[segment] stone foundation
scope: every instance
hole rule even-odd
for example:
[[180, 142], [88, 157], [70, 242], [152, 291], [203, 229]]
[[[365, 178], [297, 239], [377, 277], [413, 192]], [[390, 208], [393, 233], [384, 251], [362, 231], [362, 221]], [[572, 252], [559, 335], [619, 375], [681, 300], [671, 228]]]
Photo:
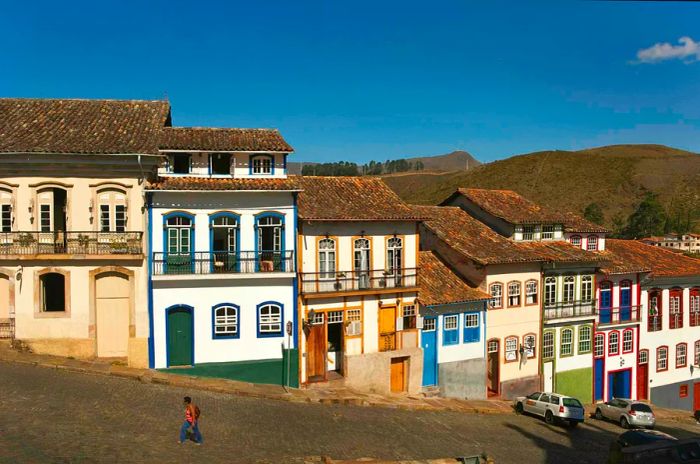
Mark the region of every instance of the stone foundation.
[[94, 339], [60, 339], [25, 339], [21, 340], [35, 353], [82, 359], [91, 358], [95, 357], [95, 350], [96, 348]]
[[346, 372], [345, 385], [359, 391], [367, 391], [380, 394], [391, 394], [391, 359], [396, 358], [408, 357], [407, 393], [418, 394], [421, 390], [423, 363], [423, 353], [421, 348], [408, 348], [400, 350], [365, 354], [345, 357]]
[[484, 358], [465, 360], [438, 364], [438, 377], [439, 381], [440, 395], [446, 397], [465, 399], [484, 399], [487, 397], [486, 382], [486, 362]]

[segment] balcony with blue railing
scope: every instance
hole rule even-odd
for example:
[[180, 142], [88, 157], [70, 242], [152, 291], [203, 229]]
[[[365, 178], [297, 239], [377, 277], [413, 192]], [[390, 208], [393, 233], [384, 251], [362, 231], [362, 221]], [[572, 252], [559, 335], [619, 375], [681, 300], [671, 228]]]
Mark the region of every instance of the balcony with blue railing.
[[637, 305], [625, 305], [627, 306], [615, 307], [604, 307], [598, 309], [598, 322], [600, 326], [618, 324], [633, 323], [641, 321], [641, 306]]
[[293, 273], [295, 269], [294, 256], [294, 251], [261, 251], [220, 252], [214, 251], [212, 252], [168, 253], [157, 252], [153, 253], [152, 268], [153, 275], [160, 276], [214, 275], [234, 274]]

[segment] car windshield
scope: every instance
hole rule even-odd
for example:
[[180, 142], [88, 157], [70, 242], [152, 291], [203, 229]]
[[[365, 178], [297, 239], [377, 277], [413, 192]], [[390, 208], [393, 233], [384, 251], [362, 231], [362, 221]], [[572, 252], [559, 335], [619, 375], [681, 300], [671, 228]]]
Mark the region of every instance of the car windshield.
[[529, 399], [537, 400], [539, 397], [541, 393], [539, 391], [528, 396], [528, 400]]
[[651, 409], [648, 405], [640, 403], [636, 403], [638, 404], [634, 404], [631, 406], [631, 410], [641, 412], [653, 413]]
[[577, 399], [573, 398], [564, 398], [563, 401], [563, 405], [567, 407], [572, 407], [583, 408], [582, 404]]

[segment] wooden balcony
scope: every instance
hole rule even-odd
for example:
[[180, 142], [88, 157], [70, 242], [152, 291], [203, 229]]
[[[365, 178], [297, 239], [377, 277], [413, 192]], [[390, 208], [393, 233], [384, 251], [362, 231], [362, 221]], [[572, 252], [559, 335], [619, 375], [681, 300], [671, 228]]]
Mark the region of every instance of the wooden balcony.
[[58, 231], [44, 232], [30, 231], [24, 232], [0, 232], [0, 258], [13, 256], [50, 255], [139, 255], [143, 254], [142, 232], [111, 232], [89, 231]]
[[639, 322], [641, 319], [641, 307], [638, 305], [633, 306], [628, 306], [611, 308], [599, 308], [598, 311], [599, 325], [602, 326], [615, 324], [619, 324]]
[[576, 301], [551, 303], [551, 304], [545, 303], [543, 312], [544, 320], [549, 321], [561, 319], [595, 316], [596, 300], [574, 300]]
[[352, 271], [336, 271], [321, 273], [301, 273], [301, 293], [306, 294], [321, 294], [355, 292], [380, 292], [399, 289], [413, 288], [417, 287], [417, 268], [404, 268], [393, 272], [382, 270]]
[[275, 251], [257, 252], [253, 251], [241, 251], [237, 252], [202, 252], [180, 253], [153, 253], [153, 275], [198, 275], [221, 274], [240, 274], [294, 272], [294, 251], [288, 251], [281, 252]]

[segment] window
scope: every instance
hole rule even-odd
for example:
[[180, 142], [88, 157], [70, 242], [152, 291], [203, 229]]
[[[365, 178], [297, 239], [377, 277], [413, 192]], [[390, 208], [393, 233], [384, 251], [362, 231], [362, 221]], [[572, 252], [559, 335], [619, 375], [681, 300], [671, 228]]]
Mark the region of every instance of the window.
[[126, 229], [126, 195], [123, 191], [109, 189], [97, 192], [97, 197], [100, 213], [100, 231], [105, 232], [124, 232]]
[[415, 305], [405, 305], [402, 307], [403, 317], [403, 330], [410, 329], [416, 329], [416, 309]]
[[664, 347], [657, 348], [656, 359], [657, 369], [656, 367], [657, 372], [660, 371], [666, 371], [668, 368], [667, 362], [668, 358], [668, 347]]
[[387, 270], [390, 276], [400, 276], [402, 268], [402, 258], [403, 242], [401, 238], [397, 237], [392, 237], [387, 242]]
[[274, 174], [273, 160], [271, 156], [265, 155], [257, 155], [252, 157], [251, 158], [251, 165], [250, 174], [259, 175]]
[[683, 368], [687, 366], [687, 343], [680, 343], [676, 345], [676, 368]]
[[276, 213], [266, 213], [258, 217], [256, 223], [258, 240], [257, 241], [258, 246], [257, 248], [262, 260], [279, 260], [279, 252], [282, 251], [282, 234], [284, 222], [282, 216]]
[[582, 276], [581, 281], [581, 300], [585, 302], [590, 302], [593, 298], [593, 276]]
[[596, 251], [598, 248], [598, 237], [595, 235], [589, 235], [587, 238], [587, 248], [586, 246], [587, 251]]
[[694, 366], [700, 366], [700, 340], [694, 342]]
[[521, 286], [520, 282], [512, 282], [508, 284], [508, 306], [520, 306]]
[[191, 229], [193, 225], [193, 220], [189, 217], [179, 215], [166, 218], [167, 250], [168, 254], [189, 254], [191, 250]]
[[578, 345], [578, 354], [586, 353], [590, 353], [591, 349], [591, 333], [592, 331], [590, 326], [582, 326], [579, 328]]
[[354, 265], [355, 277], [357, 280], [359, 289], [366, 289], [370, 287], [370, 247], [370, 243], [369, 239], [362, 238], [354, 240]]
[[538, 285], [536, 280], [530, 280], [525, 283], [526, 293], [526, 305], [533, 305], [538, 303], [537, 290]]
[[554, 225], [543, 225], [542, 228], [542, 234], [541, 236], [542, 240], [550, 240], [554, 239]]
[[487, 346], [487, 353], [498, 353], [499, 349], [499, 341], [497, 340], [493, 340], [493, 339], [488, 341]]
[[238, 217], [230, 213], [219, 213], [211, 218], [211, 232], [212, 236], [211, 251], [215, 253], [218, 261], [227, 261], [230, 255], [235, 255], [238, 249], [238, 233], [239, 221]]
[[12, 212], [10, 204], [2, 204], [0, 207], [0, 232], [11, 232], [12, 220]]
[[463, 342], [466, 343], [478, 342], [480, 339], [479, 313], [464, 313], [464, 319]]
[[689, 300], [690, 308], [690, 326], [696, 326], [700, 325], [700, 289], [694, 288], [690, 290]]
[[50, 232], [52, 228], [52, 218], [51, 209], [52, 209], [50, 204], [40, 204], [40, 232]]
[[527, 358], [534, 358], [536, 355], [536, 338], [534, 334], [528, 334], [523, 337], [523, 344], [524, 352]]
[[629, 353], [633, 351], [633, 331], [630, 329], [628, 329], [623, 331], [623, 339], [622, 352], [625, 353]]
[[522, 240], [529, 241], [533, 240], [534, 239], [534, 235], [535, 227], [532, 225], [527, 225], [523, 226], [523, 236]]
[[563, 303], [573, 303], [575, 296], [575, 276], [567, 276], [564, 278], [563, 295]]
[[282, 305], [275, 303], [262, 303], [257, 307], [258, 319], [258, 336], [282, 336]]
[[619, 332], [615, 331], [611, 331], [609, 335], [608, 340], [608, 355], [610, 356], [619, 354]]
[[669, 291], [669, 319], [670, 329], [675, 329], [683, 327], [683, 313], [682, 296], [683, 290], [679, 288], [674, 288]]
[[595, 336], [594, 353], [594, 357], [599, 358], [604, 356], [605, 344], [605, 338], [604, 334], [598, 332]]
[[661, 290], [653, 290], [649, 292], [648, 299], [648, 309], [649, 313], [648, 326], [648, 331], [651, 332], [662, 330], [662, 320], [663, 314], [661, 302], [662, 295]]
[[503, 290], [503, 285], [499, 283], [495, 283], [490, 285], [490, 292], [491, 298], [489, 302], [490, 308], [501, 308], [503, 304], [502, 298]]
[[580, 248], [581, 246], [581, 236], [575, 235], [570, 237], [570, 243], [575, 246]]
[[423, 331], [435, 331], [436, 329], [436, 319], [431, 317], [432, 318], [425, 318], [423, 324]]
[[573, 329], [562, 329], [561, 334], [561, 339], [560, 354], [563, 358], [563, 356], [569, 356], [573, 354]]
[[218, 305], [213, 308], [214, 314], [214, 338], [239, 338], [239, 306], [228, 304], [221, 304], [223, 305]]
[[688, 396], [688, 393], [689, 389], [687, 384], [682, 384], [684, 385], [680, 385], [679, 392], [679, 396], [680, 398], [684, 398]]
[[361, 321], [361, 310], [359, 309], [349, 309], [347, 310], [346, 311], [346, 317], [347, 321], [353, 322], [354, 321]]
[[443, 345], [451, 345], [459, 343], [459, 334], [458, 325], [459, 315], [444, 315], [443, 338]]
[[184, 153], [178, 153], [176, 154], [171, 154], [169, 160], [169, 172], [176, 174], [189, 174], [191, 170], [191, 155]]
[[554, 356], [554, 331], [546, 331], [543, 335], [543, 353], [542, 355], [543, 359], [552, 359]]
[[556, 301], [556, 277], [547, 277], [545, 280], [545, 289], [544, 302], [545, 306], [555, 305]]
[[341, 323], [343, 322], [343, 311], [329, 311], [328, 314], [327, 320], [328, 324]]
[[639, 364], [648, 364], [648, 350], [640, 350], [638, 360], [639, 358]]
[[215, 153], [210, 155], [210, 170], [211, 174], [216, 175], [231, 175], [231, 160], [232, 158], [230, 154]]
[[318, 244], [318, 260], [319, 278], [324, 279], [335, 279], [336, 263], [336, 241], [332, 239], [327, 238], [319, 241]]
[[516, 336], [510, 336], [505, 339], [505, 361], [508, 362], [517, 361], [518, 339]]
[[65, 299], [66, 295], [65, 276], [59, 273], [47, 273], [40, 276], [41, 294], [41, 312], [64, 312], [66, 309], [66, 303]]

